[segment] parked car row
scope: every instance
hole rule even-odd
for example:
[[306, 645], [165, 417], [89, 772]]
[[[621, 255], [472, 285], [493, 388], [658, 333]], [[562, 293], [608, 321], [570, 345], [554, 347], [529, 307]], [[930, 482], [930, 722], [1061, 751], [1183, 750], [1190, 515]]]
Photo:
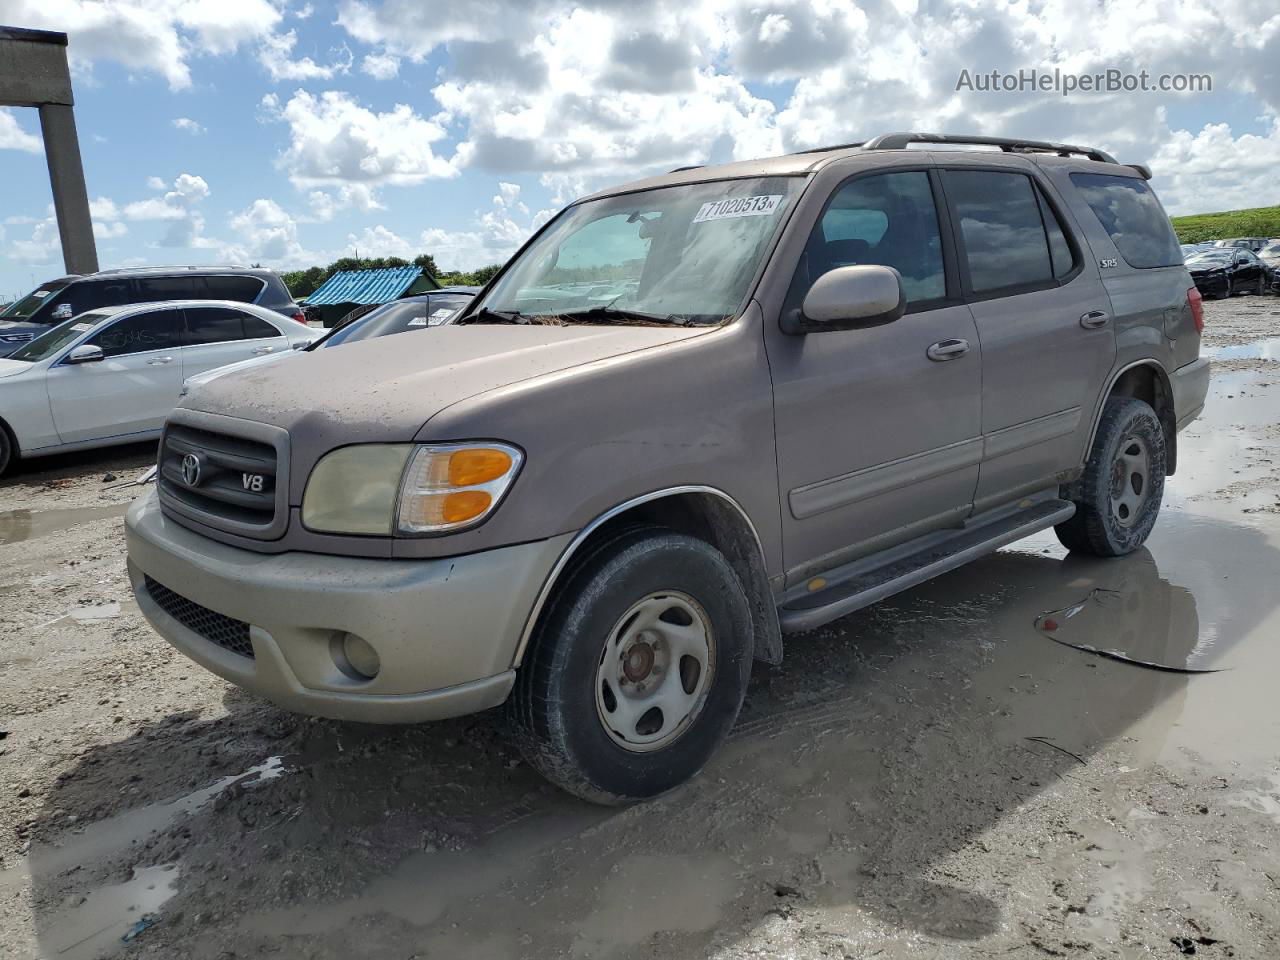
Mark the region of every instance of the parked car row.
[[[229, 299], [172, 299], [160, 302], [99, 306], [52, 324], [45, 322], [65, 305], [80, 305], [104, 289], [95, 283], [117, 284], [118, 274], [109, 274], [108, 279], [81, 278], [47, 284], [14, 306], [24, 308], [21, 338], [0, 362], [0, 474], [15, 459], [159, 438], [163, 423], [189, 382], [210, 379], [227, 369], [279, 361], [304, 348], [332, 346], [439, 325], [468, 302], [475, 288], [449, 288], [383, 305], [353, 323], [324, 332], [298, 322], [277, 294], [273, 307]], [[240, 293], [262, 292], [282, 283], [268, 271], [243, 271]], [[174, 278], [217, 286], [220, 278], [237, 274], [174, 274]], [[151, 274], [130, 278], [134, 289], [154, 291]]]
[[250, 303], [272, 310], [301, 324], [306, 324], [304, 315], [279, 277], [271, 270], [233, 266], [180, 267], [143, 267], [100, 271], [93, 274], [65, 276], [45, 283], [0, 313], [0, 358], [12, 354], [18, 347], [54, 326], [89, 310], [133, 304], [181, 300], [217, 300]]

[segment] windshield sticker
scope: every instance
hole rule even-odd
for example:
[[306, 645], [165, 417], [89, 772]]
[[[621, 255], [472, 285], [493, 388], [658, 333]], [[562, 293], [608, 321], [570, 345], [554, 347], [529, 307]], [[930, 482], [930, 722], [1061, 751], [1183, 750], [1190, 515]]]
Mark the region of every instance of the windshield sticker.
[[716, 220], [754, 216], [768, 216], [774, 214], [779, 208], [783, 199], [782, 195], [762, 195], [758, 196], [733, 198], [709, 202], [702, 205], [692, 222], [698, 223]]
[[83, 332], [93, 329], [93, 323], [82, 322], [84, 323], [77, 323], [72, 325], [71, 329], [78, 332]]
[[428, 318], [424, 316], [422, 317], [416, 317], [410, 320], [407, 325], [409, 327], [424, 327], [428, 325]]
[[442, 307], [434, 311], [430, 316], [430, 320], [438, 322], [452, 315], [456, 312], [456, 308], [446, 307]]
[[32, 292], [32, 296], [38, 299], [42, 299], [48, 296], [52, 291], [46, 290], [37, 290]]

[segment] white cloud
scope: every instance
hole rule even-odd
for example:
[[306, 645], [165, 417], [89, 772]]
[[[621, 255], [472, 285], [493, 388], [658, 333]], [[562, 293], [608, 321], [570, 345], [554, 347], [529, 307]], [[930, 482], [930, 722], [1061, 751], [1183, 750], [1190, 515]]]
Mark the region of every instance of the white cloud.
[[148, 185], [157, 190], [165, 190], [164, 194], [125, 204], [122, 213], [123, 218], [132, 221], [167, 221], [167, 226], [158, 244], [163, 247], [178, 248], [197, 248], [211, 246], [212, 242], [204, 236], [205, 218], [200, 206], [210, 193], [208, 183], [200, 176], [183, 172], [170, 185], [155, 177], [149, 178]]
[[67, 50], [73, 69], [82, 80], [91, 79], [94, 62], [111, 61], [138, 72], [162, 76], [172, 90], [182, 90], [191, 86], [191, 60], [200, 55], [226, 55], [271, 33], [283, 16], [271, 0], [120, 0], [6, 0], [3, 19], [23, 26], [72, 32], [73, 40]]
[[310, 56], [298, 56], [294, 51], [297, 41], [296, 31], [292, 29], [282, 34], [269, 34], [263, 38], [258, 55], [259, 61], [272, 79], [277, 82], [284, 80], [301, 81], [331, 79], [335, 76], [349, 72], [354, 59], [351, 50], [345, 45], [330, 51], [331, 62], [325, 65], [318, 64]]
[[427, 229], [420, 234], [416, 252], [430, 253], [442, 270], [473, 269], [479, 266], [504, 262], [539, 227], [553, 215], [554, 210], [540, 210], [532, 214], [520, 198], [520, 186], [502, 181], [498, 194], [492, 198], [490, 209], [479, 214], [470, 228], [465, 230]]
[[[1164, 145], [1200, 135], [1175, 131], [1166, 118], [1205, 108], [1231, 94], [1251, 97], [1269, 119], [1280, 113], [1280, 19], [1272, 0], [1244, 0], [1216, 9], [1198, 0], [1117, 0], [1084, 8], [1072, 0], [954, 0], [922, 5], [914, 0], [880, 0], [860, 5], [834, 0], [662, 0], [637, 5], [611, 0], [440, 0], [428, 6], [412, 0], [343, 0], [336, 22], [373, 57], [405, 58], [419, 63], [446, 54], [432, 93], [443, 109], [434, 119], [459, 141], [454, 163], [502, 174], [519, 171], [535, 174], [560, 195], [681, 164], [738, 159], [855, 140], [894, 129], [932, 129], [1090, 142], [1138, 162], [1165, 155]], [[974, 94], [954, 90], [961, 69], [1014, 71], [1027, 66], [1078, 73], [1146, 69], [1152, 74], [1210, 72], [1216, 100], [1184, 94], [1080, 94], [1066, 99], [1054, 92]], [[757, 82], [782, 87], [774, 102], [751, 94]]]
[[40, 137], [30, 134], [19, 125], [16, 115], [8, 108], [0, 107], [0, 149], [11, 149], [36, 154], [43, 153], [43, 146]]
[[1236, 137], [1228, 124], [1208, 124], [1196, 135], [1184, 130], [1175, 132], [1159, 149], [1151, 161], [1152, 170], [1158, 171], [1154, 184], [1170, 214], [1237, 209], [1273, 204], [1280, 201], [1280, 185], [1275, 172], [1280, 169], [1280, 119], [1272, 117], [1271, 130], [1263, 135], [1246, 134]]
[[206, 128], [196, 120], [185, 117], [179, 117], [172, 120], [172, 125], [179, 130], [197, 136], [207, 132]]
[[308, 200], [313, 218], [320, 221], [331, 221], [337, 213], [348, 210], [354, 210], [365, 213], [386, 208], [378, 200], [373, 188], [366, 183], [342, 184], [336, 190], [314, 190], [309, 193]]
[[262, 262], [275, 266], [295, 266], [320, 260], [319, 256], [307, 251], [299, 240], [298, 221], [273, 200], [260, 197], [246, 208], [230, 218], [229, 224], [235, 235], [235, 240], [220, 247], [222, 254], [234, 262]]
[[363, 106], [347, 93], [331, 90], [316, 96], [300, 89], [284, 104], [270, 94], [261, 101], [262, 116], [289, 124], [288, 145], [277, 161], [298, 187], [337, 186], [347, 183], [374, 185], [419, 183], [427, 179], [454, 177], [458, 171], [454, 162], [434, 154], [431, 144], [445, 138], [445, 131], [437, 122], [420, 117], [409, 105], [399, 104], [382, 114]]
[[314, 6], [310, 3], [306, 3], [292, 12], [292, 16], [299, 20], [305, 20], [310, 18], [314, 13]]
[[370, 54], [363, 58], [361, 64], [361, 71], [379, 80], [389, 80], [398, 74], [400, 66], [400, 58], [390, 54]]

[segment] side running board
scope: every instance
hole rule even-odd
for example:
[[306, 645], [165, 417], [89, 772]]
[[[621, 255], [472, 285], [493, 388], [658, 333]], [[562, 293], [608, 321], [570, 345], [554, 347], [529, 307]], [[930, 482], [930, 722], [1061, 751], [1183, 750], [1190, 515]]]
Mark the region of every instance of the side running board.
[[851, 579], [838, 581], [823, 589], [788, 601], [778, 608], [781, 630], [788, 633], [810, 630], [951, 570], [1018, 540], [1056, 525], [1070, 518], [1075, 513], [1075, 505], [1068, 500], [1051, 499], [1037, 502], [1026, 509], [983, 525], [958, 531], [956, 536], [941, 543], [934, 543], [915, 554], [895, 559], [883, 566], [862, 572]]

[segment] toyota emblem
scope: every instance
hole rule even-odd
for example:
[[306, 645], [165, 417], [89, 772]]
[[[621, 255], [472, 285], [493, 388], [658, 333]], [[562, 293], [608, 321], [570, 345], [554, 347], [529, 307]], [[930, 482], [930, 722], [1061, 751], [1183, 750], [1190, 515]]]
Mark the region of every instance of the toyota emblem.
[[201, 470], [202, 466], [200, 458], [195, 453], [188, 453], [182, 458], [181, 466], [182, 478], [186, 485], [190, 487], [195, 487], [199, 484], [201, 477]]

